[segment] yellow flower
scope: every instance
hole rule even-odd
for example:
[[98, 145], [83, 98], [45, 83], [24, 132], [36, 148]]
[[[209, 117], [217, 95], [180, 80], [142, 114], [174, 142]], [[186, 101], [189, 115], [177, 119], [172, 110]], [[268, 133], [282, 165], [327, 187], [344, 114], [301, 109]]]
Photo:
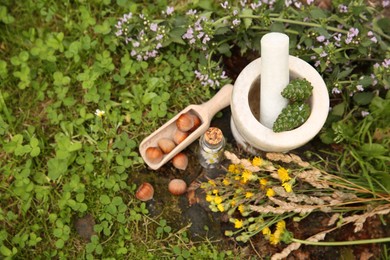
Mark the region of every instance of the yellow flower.
[[252, 172], [246, 169], [245, 169], [242, 174], [242, 182], [245, 183], [249, 180], [251, 180], [256, 179], [256, 175], [255, 177]]
[[210, 185], [215, 187], [216, 185], [215, 181], [213, 180], [209, 180], [208, 182]]
[[224, 212], [225, 209], [224, 208], [223, 204], [218, 204], [217, 207], [220, 212]]
[[284, 232], [286, 225], [285, 221], [283, 220], [280, 221], [276, 224], [277, 230], [282, 231]]
[[242, 204], [238, 206], [238, 209], [241, 214], [243, 213], [245, 209], [244, 204], [243, 206]]
[[276, 245], [280, 242], [280, 238], [279, 236], [275, 236], [275, 234], [271, 234], [269, 239], [270, 243], [270, 244], [275, 245]]
[[219, 191], [216, 189], [215, 189], [211, 192], [214, 194], [218, 194]]
[[255, 166], [261, 166], [262, 164], [262, 159], [258, 157], [254, 157], [252, 161], [252, 165]]
[[261, 178], [259, 182], [260, 182], [260, 187], [263, 191], [265, 189], [268, 182], [269, 181], [265, 178]]
[[278, 175], [280, 179], [282, 182], [286, 182], [290, 180], [291, 178], [288, 174], [288, 170], [286, 170], [286, 169], [282, 167], [278, 169]]
[[271, 234], [271, 230], [268, 228], [270, 227], [266, 227], [262, 229], [262, 234], [267, 237], [268, 236], [272, 235]]
[[221, 204], [223, 200], [220, 196], [215, 196], [214, 200], [215, 204]]
[[225, 186], [231, 185], [230, 184], [230, 180], [225, 178], [222, 182]]
[[231, 200], [231, 206], [235, 207], [234, 206], [236, 205], [236, 201], [235, 200]]
[[250, 192], [246, 192], [245, 197], [246, 198], [250, 198], [255, 195], [253, 194], [255, 193]]
[[275, 192], [272, 188], [268, 188], [266, 194], [268, 197], [272, 197], [275, 196]]
[[243, 227], [243, 221], [241, 220], [235, 219], [234, 224], [235, 224], [235, 228], [239, 229], [239, 228]]
[[292, 185], [288, 182], [284, 183], [282, 185], [284, 188], [286, 192], [292, 192]]
[[206, 196], [206, 201], [209, 202], [210, 202], [214, 200], [214, 196], [213, 196], [209, 194], [207, 195]]
[[228, 171], [232, 173], [234, 173], [236, 169], [236, 165], [234, 164], [230, 164], [228, 167]]
[[270, 242], [271, 244], [276, 245], [280, 242], [282, 235], [285, 231], [285, 227], [286, 225], [284, 220], [280, 220], [276, 225], [276, 229], [273, 235], [272, 233], [270, 237]]

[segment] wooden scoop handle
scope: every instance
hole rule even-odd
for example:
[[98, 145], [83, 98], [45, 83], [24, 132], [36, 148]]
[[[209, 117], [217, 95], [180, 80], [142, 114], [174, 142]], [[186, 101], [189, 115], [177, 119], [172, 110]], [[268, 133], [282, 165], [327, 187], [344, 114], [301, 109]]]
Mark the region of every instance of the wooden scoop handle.
[[233, 86], [232, 84], [227, 84], [221, 88], [216, 94], [215, 96], [208, 101], [198, 106], [201, 111], [203, 117], [204, 115], [206, 121], [210, 122], [213, 116], [218, 112], [229, 105], [230, 103]]

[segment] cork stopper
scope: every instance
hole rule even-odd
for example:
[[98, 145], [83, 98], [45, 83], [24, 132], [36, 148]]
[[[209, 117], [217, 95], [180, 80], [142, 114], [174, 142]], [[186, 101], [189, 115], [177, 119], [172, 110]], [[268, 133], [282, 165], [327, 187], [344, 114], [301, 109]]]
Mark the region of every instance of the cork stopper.
[[214, 127], [210, 127], [205, 133], [204, 136], [204, 140], [209, 144], [213, 146], [218, 145], [223, 139], [223, 135], [222, 131], [218, 128]]

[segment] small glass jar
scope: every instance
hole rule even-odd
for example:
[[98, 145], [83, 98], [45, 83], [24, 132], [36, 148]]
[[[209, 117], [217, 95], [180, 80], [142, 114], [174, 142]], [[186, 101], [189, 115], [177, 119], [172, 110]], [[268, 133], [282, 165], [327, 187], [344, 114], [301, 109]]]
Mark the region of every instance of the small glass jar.
[[225, 145], [225, 139], [222, 132], [219, 128], [214, 127], [210, 127], [199, 139], [199, 147], [198, 156], [200, 164], [205, 168], [209, 169], [217, 167], [221, 161], [223, 157], [223, 153]]

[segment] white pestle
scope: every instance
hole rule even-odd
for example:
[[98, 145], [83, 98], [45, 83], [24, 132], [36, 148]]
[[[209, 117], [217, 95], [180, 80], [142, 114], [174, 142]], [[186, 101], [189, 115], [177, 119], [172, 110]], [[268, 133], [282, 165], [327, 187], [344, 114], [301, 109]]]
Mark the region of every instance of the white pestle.
[[282, 33], [272, 32], [263, 36], [261, 40], [261, 60], [260, 101], [260, 123], [268, 128], [272, 129], [274, 123], [284, 107], [288, 105], [288, 100], [282, 97], [281, 94], [282, 90], [288, 85], [289, 81], [289, 39], [287, 35]]

